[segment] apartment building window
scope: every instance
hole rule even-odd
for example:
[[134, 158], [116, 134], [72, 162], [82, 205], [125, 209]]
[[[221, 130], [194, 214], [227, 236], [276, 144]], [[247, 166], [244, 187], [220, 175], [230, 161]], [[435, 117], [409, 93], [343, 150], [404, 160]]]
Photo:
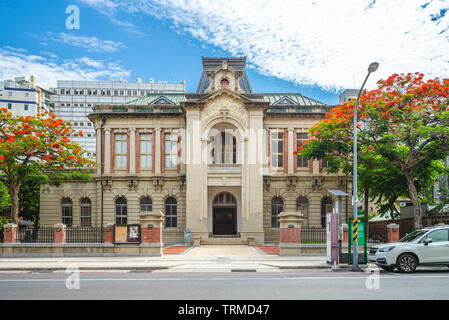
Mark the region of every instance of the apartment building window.
[[25, 95], [25, 97], [29, 97], [29, 93], [26, 92]]
[[283, 167], [284, 165], [284, 133], [282, 132], [272, 132], [271, 135], [271, 166], [275, 168], [278, 167]]
[[11, 110], [12, 108], [12, 104], [10, 103], [8, 103], [8, 109]]
[[107, 96], [110, 96], [111, 95], [111, 91], [109, 90], [107, 90], [106, 93]]
[[176, 168], [177, 162], [177, 145], [178, 135], [175, 133], [165, 133], [165, 167], [168, 168]]
[[150, 134], [144, 133], [146, 134], [140, 134], [140, 166], [143, 168], [152, 168], [152, 136], [151, 132]]
[[124, 95], [124, 91], [122, 90], [120, 90], [119, 93], [120, 96], [123, 96]]
[[97, 90], [93, 90], [92, 93], [93, 95], [97, 95]]
[[70, 89], [66, 89], [66, 95], [70, 95], [71, 90]]
[[87, 90], [87, 95], [91, 95], [92, 93], [92, 91], [91, 90]]
[[[297, 142], [296, 147], [299, 148], [303, 142], [304, 143], [308, 138], [307, 133], [297, 133], [296, 142]], [[298, 153], [297, 158], [297, 167], [308, 167], [308, 159]]]
[[74, 89], [74, 95], [78, 95], [79, 91], [78, 93], [78, 89]]
[[131, 96], [131, 90], [128, 90], [127, 92], [127, 96]]
[[12, 97], [12, 92], [8, 92], [8, 96], [11, 97]]
[[105, 90], [101, 90], [101, 94], [102, 96], [106, 95], [106, 91]]
[[25, 104], [24, 106], [24, 110], [27, 111], [28, 111], [28, 104]]
[[114, 96], [118, 96], [118, 90], [114, 90]]
[[84, 90], [82, 89], [80, 89], [79, 94], [82, 95], [84, 94]]
[[133, 96], [137, 96], [137, 90], [134, 90], [133, 92]]
[[121, 133], [115, 135], [115, 168], [120, 168], [122, 169], [127, 167], [127, 134], [123, 134]]
[[65, 93], [65, 89], [61, 89], [60, 92], [61, 95], [64, 95]]

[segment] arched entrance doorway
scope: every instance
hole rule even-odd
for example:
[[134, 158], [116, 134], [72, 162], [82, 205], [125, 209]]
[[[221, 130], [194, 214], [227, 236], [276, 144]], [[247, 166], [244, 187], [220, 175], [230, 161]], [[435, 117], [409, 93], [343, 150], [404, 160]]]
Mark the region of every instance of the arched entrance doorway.
[[221, 192], [215, 196], [212, 206], [213, 228], [213, 235], [237, 235], [237, 203], [235, 197], [231, 193], [227, 192]]

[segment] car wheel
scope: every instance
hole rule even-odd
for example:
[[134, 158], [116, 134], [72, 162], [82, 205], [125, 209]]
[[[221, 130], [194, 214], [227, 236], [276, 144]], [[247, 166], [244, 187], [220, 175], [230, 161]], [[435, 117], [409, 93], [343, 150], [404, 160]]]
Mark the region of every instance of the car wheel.
[[408, 273], [413, 272], [415, 271], [418, 264], [416, 257], [410, 254], [403, 254], [398, 258], [397, 263], [397, 267], [401, 272]]
[[382, 269], [388, 272], [393, 272], [395, 268], [396, 267], [385, 266], [381, 266]]

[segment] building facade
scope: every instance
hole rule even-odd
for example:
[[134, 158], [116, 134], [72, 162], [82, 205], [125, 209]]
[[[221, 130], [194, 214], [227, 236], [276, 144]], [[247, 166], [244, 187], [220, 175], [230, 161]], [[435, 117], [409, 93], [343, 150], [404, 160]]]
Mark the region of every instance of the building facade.
[[[258, 243], [277, 243], [279, 239], [279, 213], [285, 211], [300, 211], [304, 218], [303, 226], [324, 228], [326, 214], [333, 211], [335, 200], [327, 190], [338, 189], [351, 193], [351, 179], [341, 174], [328, 174], [322, 161], [313, 161], [294, 154], [297, 147], [308, 138], [306, 129], [322, 119], [331, 107], [299, 94], [265, 93], [253, 93], [245, 70], [246, 58], [203, 58], [203, 71], [196, 93], [152, 93], [119, 106], [108, 104], [95, 106], [89, 117], [96, 132], [96, 146], [97, 164], [91, 182], [69, 181], [58, 187], [48, 185], [41, 187], [40, 225], [50, 225], [61, 222], [75, 226], [99, 226], [109, 224], [132, 224], [140, 222], [140, 214], [150, 211], [163, 212], [165, 221], [163, 235], [163, 243], [182, 243], [185, 229], [205, 242], [216, 237], [247, 242], [250, 236]], [[342, 208], [344, 220], [352, 211], [350, 199], [344, 199]]]
[[74, 128], [83, 131], [83, 137], [77, 137], [73, 141], [81, 145], [87, 150], [88, 156], [95, 155], [95, 142], [96, 144], [95, 132], [91, 122], [87, 116], [92, 113], [94, 105], [121, 105], [134, 99], [154, 93], [185, 93], [185, 82], [183, 81], [179, 84], [163, 82], [156, 83], [151, 79], [147, 82], [142, 82], [140, 78], [135, 82], [113, 81], [79, 81], [61, 80], [57, 81], [57, 88], [53, 89], [55, 93], [51, 97], [52, 104], [54, 105], [54, 113], [60, 118], [71, 123]]
[[53, 105], [50, 100], [53, 93], [51, 89], [36, 84], [36, 79], [33, 75], [29, 78], [23, 77], [17, 77], [12, 80], [7, 80], [0, 82], [0, 107], [6, 108], [15, 115], [20, 116], [34, 116], [38, 113], [51, 112], [53, 111]]

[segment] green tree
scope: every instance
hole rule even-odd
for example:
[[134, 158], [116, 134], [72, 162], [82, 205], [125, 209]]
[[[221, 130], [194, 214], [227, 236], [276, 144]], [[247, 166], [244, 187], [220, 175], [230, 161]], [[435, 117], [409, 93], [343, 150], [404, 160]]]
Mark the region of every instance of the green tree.
[[[414, 208], [414, 228], [422, 228], [422, 215], [420, 201], [438, 175], [447, 172], [444, 166], [444, 160], [449, 154], [449, 79], [423, 81], [423, 74], [417, 73], [404, 75], [394, 74], [387, 79], [378, 81], [378, 89], [361, 93], [358, 113], [358, 160], [361, 165], [361, 183], [364, 188], [372, 190], [370, 194], [372, 198], [381, 196], [391, 202], [404, 194], [403, 186], [407, 186], [407, 196], [412, 200]], [[298, 150], [304, 155], [312, 158], [330, 160], [330, 170], [341, 170], [350, 175], [349, 169], [352, 164], [353, 124], [352, 118], [356, 101], [350, 101], [334, 108], [326, 115], [326, 119], [313, 126], [308, 132], [313, 138]]]
[[19, 211], [19, 197], [21, 189], [27, 176], [39, 172], [40, 179], [52, 179], [63, 176], [65, 169], [84, 169], [94, 163], [82, 156], [86, 151], [77, 144], [71, 142], [70, 138], [83, 135], [82, 131], [77, 132], [69, 124], [53, 115], [38, 114], [34, 117], [30, 116], [24, 117], [15, 117], [5, 108], [0, 108], [0, 181], [6, 186], [11, 197], [11, 207], [10, 218], [13, 223], [17, 223]]

